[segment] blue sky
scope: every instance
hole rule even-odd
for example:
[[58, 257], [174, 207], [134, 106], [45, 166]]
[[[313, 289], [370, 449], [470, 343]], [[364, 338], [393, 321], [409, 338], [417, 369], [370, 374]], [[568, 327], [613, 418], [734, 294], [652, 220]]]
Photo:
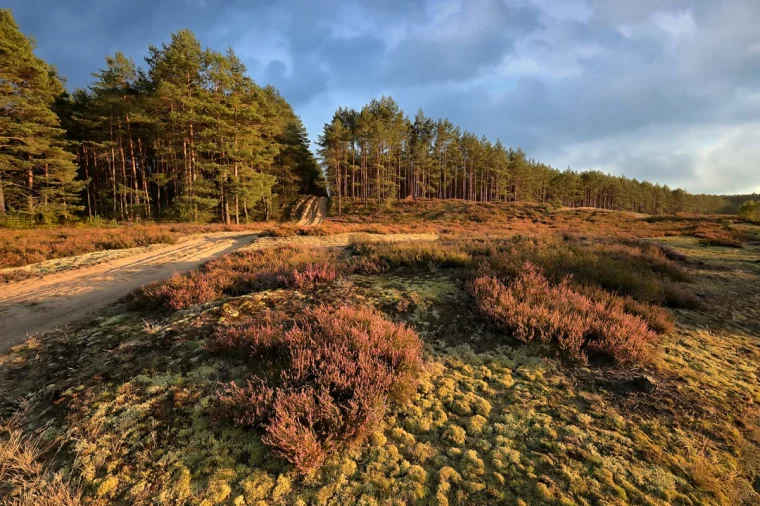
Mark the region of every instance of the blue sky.
[[531, 156], [559, 168], [594, 169], [679, 186], [693, 192], [744, 193], [760, 189], [760, 0], [743, 0], [279, 0], [10, 0], [10, 6], [23, 31], [38, 40], [38, 55], [58, 66], [71, 88], [87, 86], [91, 73], [103, 65], [105, 55], [121, 50], [141, 64], [148, 45], [167, 41], [172, 30], [191, 28], [205, 45], [220, 50], [231, 46], [248, 66], [249, 74], [261, 84], [273, 83], [293, 105], [314, 140], [337, 106], [360, 107], [372, 98], [391, 94], [411, 117], [420, 107], [431, 117], [446, 117], [466, 129], [524, 150]]

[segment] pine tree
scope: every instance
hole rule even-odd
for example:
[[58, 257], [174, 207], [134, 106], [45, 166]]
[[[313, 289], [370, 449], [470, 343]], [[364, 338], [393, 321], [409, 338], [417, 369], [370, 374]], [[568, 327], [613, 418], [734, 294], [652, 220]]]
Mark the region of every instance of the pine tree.
[[327, 174], [331, 194], [337, 197], [341, 209], [343, 197], [358, 197], [367, 207], [371, 198], [378, 202], [393, 198], [451, 198], [475, 201], [534, 202], [556, 206], [580, 207], [584, 206], [658, 214], [666, 212], [716, 212], [726, 207], [726, 200], [720, 196], [692, 195], [682, 190], [593, 171], [558, 170], [548, 165], [529, 158], [522, 149], [506, 148], [498, 138], [495, 143], [469, 132], [462, 133], [447, 119], [431, 120], [420, 110], [411, 122], [391, 97], [371, 101], [358, 112], [352, 109], [338, 108], [329, 124], [325, 124], [319, 140], [319, 155]]
[[319, 137], [318, 142], [319, 148], [318, 152], [326, 168], [327, 176], [327, 181], [331, 194], [335, 196], [337, 200], [338, 215], [342, 213], [342, 199], [344, 196], [343, 174], [347, 160], [347, 144], [349, 136], [349, 131], [337, 112], [332, 122], [324, 125], [323, 132]]
[[299, 193], [323, 193], [322, 173], [311, 152], [306, 131], [291, 107], [273, 87], [259, 87], [246, 73], [246, 68], [231, 49], [223, 53], [204, 48], [191, 32], [184, 30], [172, 35], [170, 43], [150, 47], [145, 73], [121, 53], [106, 58], [105, 68], [94, 75], [96, 79], [87, 91], [77, 90], [67, 103], [66, 125], [69, 137], [79, 142], [80, 178], [86, 182], [83, 198], [87, 204], [88, 215], [103, 215], [129, 220], [156, 215], [163, 217], [169, 213], [179, 219], [206, 221], [214, 219], [229, 223], [273, 214], [273, 205], [279, 199], [292, 199]]
[[60, 217], [67, 218], [78, 208], [75, 204], [75, 195], [79, 186], [75, 183], [76, 171], [72, 155], [65, 150], [64, 130], [60, 128], [59, 118], [52, 109], [57, 98], [65, 91], [54, 69], [41, 59], [34, 55], [34, 44], [29, 38], [22, 34], [8, 9], [0, 9], [0, 118], [0, 214], [4, 215], [8, 210], [25, 215], [32, 222]]

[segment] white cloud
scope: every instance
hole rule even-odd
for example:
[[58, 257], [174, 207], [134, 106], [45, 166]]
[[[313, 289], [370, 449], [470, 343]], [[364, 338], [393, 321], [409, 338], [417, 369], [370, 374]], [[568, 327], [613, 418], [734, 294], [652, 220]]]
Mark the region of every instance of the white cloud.
[[696, 30], [696, 25], [691, 8], [678, 12], [669, 12], [661, 11], [655, 12], [652, 16], [652, 22], [660, 29], [671, 37], [675, 41], [680, 42], [693, 36]]
[[627, 38], [637, 38], [650, 39], [671, 46], [675, 46], [691, 38], [695, 35], [697, 28], [692, 9], [688, 8], [680, 11], [654, 11], [642, 22], [618, 25], [618, 31]]
[[745, 193], [760, 189], [760, 121], [738, 125], [683, 125], [679, 124], [655, 125], [613, 136], [571, 144], [555, 151], [543, 153], [539, 156], [553, 161], [557, 166], [564, 167], [568, 165], [579, 170], [596, 170], [654, 181], [684, 188], [693, 193]]

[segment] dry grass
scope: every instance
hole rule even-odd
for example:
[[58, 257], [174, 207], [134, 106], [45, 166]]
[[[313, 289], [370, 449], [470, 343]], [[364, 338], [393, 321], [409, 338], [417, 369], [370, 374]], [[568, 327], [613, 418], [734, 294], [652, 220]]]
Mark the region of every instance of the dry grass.
[[55, 448], [58, 442], [54, 440], [45, 442], [40, 435], [27, 435], [19, 428], [18, 418], [4, 422], [0, 421], [0, 502], [7, 506], [80, 506], [81, 502], [81, 491], [60, 474], [52, 472], [45, 463], [45, 455]]
[[158, 224], [130, 225], [108, 227], [96, 227], [90, 226], [23, 229], [0, 229], [0, 268], [18, 267], [53, 259], [79, 255], [95, 251], [131, 248], [161, 243], [173, 243], [182, 237], [190, 234], [229, 231], [240, 231], [264, 228], [262, 224], [238, 225], [209, 225], [178, 223]]

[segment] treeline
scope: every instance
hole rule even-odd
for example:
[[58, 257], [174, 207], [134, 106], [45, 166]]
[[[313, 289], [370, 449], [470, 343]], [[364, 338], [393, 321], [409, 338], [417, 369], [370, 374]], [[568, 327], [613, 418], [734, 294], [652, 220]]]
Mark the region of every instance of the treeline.
[[246, 75], [246, 67], [231, 49], [223, 53], [203, 48], [192, 32], [183, 30], [173, 34], [168, 44], [149, 46], [145, 71], [120, 52], [108, 58], [88, 89], [66, 94], [52, 67], [33, 55], [33, 44], [19, 30], [8, 9], [0, 13], [1, 34], [0, 104], [0, 214], [13, 213], [37, 222], [69, 217], [73, 213], [128, 220], [169, 217], [180, 220], [238, 222], [271, 215], [274, 200], [290, 199], [297, 194], [323, 191], [322, 172], [310, 150], [305, 128], [289, 104], [271, 86], [261, 87]]
[[730, 214], [737, 213], [739, 207], [743, 204], [748, 201], [760, 201], [760, 194], [754, 193], [752, 194], [730, 195], [723, 195], [722, 198], [726, 201], [726, 205], [721, 211], [721, 212]]
[[528, 201], [573, 207], [591, 207], [656, 214], [688, 211], [714, 213], [725, 207], [726, 203], [720, 196], [690, 194], [686, 191], [644, 181], [605, 174], [599, 171], [577, 172], [569, 169], [562, 171], [528, 158], [521, 149], [507, 148], [498, 139], [495, 143], [459, 128], [446, 119], [432, 120], [420, 110], [411, 121], [391, 97], [383, 97], [367, 104], [359, 111], [339, 107], [330, 123], [325, 124], [319, 139], [319, 154], [326, 172], [331, 194], [337, 198], [339, 211], [343, 197], [377, 200], [429, 198], [511, 202]]

